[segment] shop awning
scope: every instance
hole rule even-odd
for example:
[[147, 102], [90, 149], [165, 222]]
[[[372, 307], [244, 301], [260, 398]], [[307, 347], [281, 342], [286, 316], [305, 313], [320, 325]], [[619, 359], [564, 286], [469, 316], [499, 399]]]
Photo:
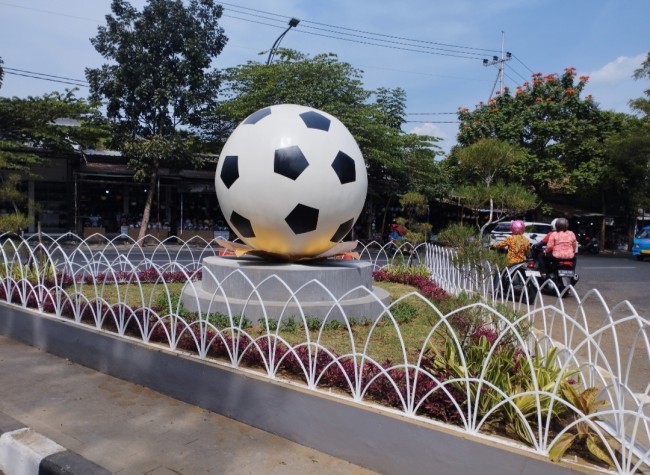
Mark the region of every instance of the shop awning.
[[109, 163], [95, 162], [93, 163], [83, 163], [79, 166], [78, 173], [80, 175], [96, 176], [115, 177], [121, 176], [122, 177], [132, 177], [133, 173], [127, 166], [126, 164], [118, 163]]

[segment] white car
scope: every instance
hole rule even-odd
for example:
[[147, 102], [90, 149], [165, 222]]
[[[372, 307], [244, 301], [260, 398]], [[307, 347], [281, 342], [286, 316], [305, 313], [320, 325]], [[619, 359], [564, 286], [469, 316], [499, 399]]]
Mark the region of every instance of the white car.
[[[528, 238], [532, 245], [542, 240], [548, 233], [552, 231], [552, 227], [549, 223], [531, 222], [525, 222], [525, 230], [524, 235]], [[490, 234], [490, 245], [503, 241], [508, 235], [512, 234], [510, 228], [511, 221], [499, 222]]]

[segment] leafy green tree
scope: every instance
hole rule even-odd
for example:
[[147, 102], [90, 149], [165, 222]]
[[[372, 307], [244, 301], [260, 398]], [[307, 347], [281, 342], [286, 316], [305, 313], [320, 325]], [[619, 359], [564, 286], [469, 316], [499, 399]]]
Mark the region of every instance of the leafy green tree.
[[622, 124], [618, 116], [602, 112], [591, 96], [579, 97], [588, 81], [586, 75], [576, 79], [575, 68], [567, 68], [562, 75], [551, 74], [544, 77], [541, 73], [533, 74], [531, 82], [526, 82], [512, 93], [507, 87], [487, 103], [480, 103], [473, 112], [463, 108], [459, 110], [460, 129], [458, 143], [463, 146], [473, 144], [482, 138], [495, 137], [521, 147], [528, 153], [513, 171], [519, 183], [532, 185], [535, 192], [544, 199], [556, 193], [569, 194], [584, 190], [585, 186], [595, 186], [602, 179], [604, 170], [601, 164], [604, 153], [604, 143], [607, 137], [622, 129]]
[[[628, 217], [630, 235], [633, 229], [637, 214], [639, 209], [650, 209], [650, 123], [637, 123], [629, 128], [626, 132], [610, 139], [607, 144], [607, 162], [608, 178], [603, 184], [603, 193], [610, 197], [610, 206], [618, 205], [621, 213]], [[619, 191], [625, 189], [625, 194]]]
[[224, 71], [223, 100], [213, 112], [208, 127], [209, 138], [217, 142], [225, 141], [230, 132], [248, 115], [268, 105], [291, 103], [313, 107], [331, 114], [343, 122], [355, 138], [365, 158], [369, 177], [368, 214], [373, 215], [376, 206], [383, 206], [386, 210], [407, 191], [418, 191], [430, 197], [444, 187], [434, 157], [440, 153], [436, 138], [402, 133], [405, 114], [405, 95], [404, 90], [381, 88], [374, 92], [363, 89], [361, 71], [344, 62], [340, 62], [335, 54], [319, 54], [311, 58], [293, 50], [281, 49], [276, 54], [277, 60], [269, 65], [251, 62]]
[[426, 219], [429, 204], [425, 196], [417, 192], [408, 192], [401, 195], [400, 202], [404, 215], [397, 219], [397, 223], [406, 227], [408, 231], [405, 237], [407, 241], [413, 244], [418, 244], [427, 241], [427, 238], [432, 228], [431, 224]]
[[[630, 107], [639, 112], [644, 116], [646, 120], [650, 120], [650, 88], [644, 91], [645, 97], [637, 98], [630, 101]], [[640, 68], [636, 69], [633, 76], [636, 79], [650, 79], [650, 53], [648, 53], [646, 58]]]
[[[489, 225], [507, 218], [523, 214], [538, 205], [538, 200], [535, 194], [519, 184], [508, 182], [515, 168], [525, 159], [526, 154], [524, 150], [519, 147], [495, 138], [483, 138], [472, 144], [462, 147], [457, 147], [453, 150], [449, 160], [455, 162], [458, 186], [451, 192], [451, 196], [463, 206], [473, 211], [481, 237]], [[479, 210], [488, 210], [487, 221], [479, 222]]]
[[[27, 228], [30, 223], [26, 211], [28, 200], [26, 193], [20, 189], [21, 182], [27, 178], [33, 177], [32, 168], [45, 160], [36, 150], [49, 153], [64, 152], [73, 152], [77, 146], [87, 146], [96, 144], [99, 139], [107, 134], [107, 130], [95, 108], [87, 102], [74, 96], [74, 90], [64, 93], [52, 93], [39, 97], [29, 97], [25, 99], [0, 97], [0, 202], [9, 208], [9, 212], [0, 216], [0, 231], [16, 231]], [[73, 125], [63, 125], [56, 122], [58, 118], [77, 119], [80, 123]]]
[[149, 181], [139, 238], [143, 238], [146, 232], [160, 167], [179, 165], [183, 159], [197, 160], [198, 143], [187, 129], [200, 126], [203, 112], [214, 102], [220, 79], [217, 71], [210, 69], [212, 60], [222, 51], [227, 39], [218, 23], [224, 9], [212, 0], [191, 0], [185, 3], [180, 0], [149, 0], [141, 12], [124, 0], [113, 0], [111, 6], [112, 14], [106, 15], [106, 26], [99, 26], [97, 35], [90, 40], [96, 50], [111, 63], [96, 69], [85, 69], [92, 97], [99, 100], [106, 99], [106, 115], [114, 122], [117, 133], [115, 146], [129, 157], [129, 165], [134, 171], [134, 178], [139, 181]]
[[[641, 114], [640, 118], [628, 116], [624, 122], [626, 127], [624, 131], [608, 139], [604, 164], [606, 176], [601, 188], [602, 201], [613, 211], [627, 217], [628, 231], [628, 241], [631, 243], [636, 222], [638, 211], [650, 209], [650, 89], [646, 89], [644, 93], [646, 97], [637, 98], [630, 101], [630, 106]], [[638, 79], [650, 79], [650, 52], [639, 69], [635, 70], [633, 78]], [[619, 191], [625, 189], [625, 194]]]

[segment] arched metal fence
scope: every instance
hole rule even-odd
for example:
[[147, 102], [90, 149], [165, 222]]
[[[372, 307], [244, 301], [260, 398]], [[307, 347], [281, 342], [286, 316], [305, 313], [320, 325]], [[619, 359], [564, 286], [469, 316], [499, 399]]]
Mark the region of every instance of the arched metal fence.
[[[373, 263], [373, 269], [426, 269], [427, 278], [451, 296], [470, 296], [451, 309], [419, 292], [407, 293], [384, 306], [379, 315], [351, 316], [336, 322], [327, 317], [316, 320], [299, 304], [303, 286], [321, 285], [313, 280], [295, 289], [282, 282], [299, 312], [282, 312], [251, 322], [246, 319], [246, 305], [242, 313], [187, 312], [179, 295], [193, 293], [208, 270], [201, 266], [203, 258], [224, 252], [212, 242], [196, 239], [187, 243], [169, 239], [147, 247], [124, 236], [109, 241], [96, 235], [84, 240], [72, 235], [43, 240], [2, 235], [0, 250], [0, 299], [14, 305], [35, 308], [59, 318], [191, 354], [200, 359], [212, 358], [233, 368], [253, 367], [272, 379], [289, 376], [311, 390], [332, 392], [360, 403], [400, 413], [426, 423], [447, 423], [493, 439], [495, 444], [511, 443], [557, 459], [566, 451], [583, 455], [612, 473], [631, 474], [647, 469], [650, 461], [650, 420], [649, 416], [650, 364], [649, 320], [625, 302], [610, 309], [597, 289], [581, 294], [571, 287], [561, 294], [551, 286], [541, 289], [533, 283], [517, 287], [507, 275], [501, 279], [499, 270], [463, 261], [454, 250], [423, 244], [414, 249], [409, 244], [394, 250], [374, 242], [359, 247], [360, 259]], [[429, 328], [419, 328], [415, 347], [408, 322], [400, 313], [406, 302], [416, 302], [431, 315]], [[389, 338], [394, 343], [391, 359], [383, 358], [381, 348]], [[250, 287], [248, 302], [258, 302], [261, 283]], [[332, 297], [331, 309], [340, 311], [343, 298]], [[228, 300], [219, 284], [213, 295]], [[358, 288], [351, 291], [372, 294], [371, 289]], [[336, 349], [331, 345], [332, 334], [336, 333]]]

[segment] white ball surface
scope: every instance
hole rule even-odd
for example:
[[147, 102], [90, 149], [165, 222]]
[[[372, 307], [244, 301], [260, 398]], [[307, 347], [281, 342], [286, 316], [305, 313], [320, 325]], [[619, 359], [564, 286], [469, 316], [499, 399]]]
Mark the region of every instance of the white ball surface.
[[305, 106], [285, 104], [264, 108], [250, 115], [233, 132], [224, 146], [216, 169], [215, 184], [220, 207], [231, 228], [243, 242], [254, 249], [285, 256], [291, 259], [314, 257], [329, 250], [347, 235], [362, 211], [367, 191], [367, 175], [365, 163], [360, 150], [352, 135], [341, 122], [330, 114]]

